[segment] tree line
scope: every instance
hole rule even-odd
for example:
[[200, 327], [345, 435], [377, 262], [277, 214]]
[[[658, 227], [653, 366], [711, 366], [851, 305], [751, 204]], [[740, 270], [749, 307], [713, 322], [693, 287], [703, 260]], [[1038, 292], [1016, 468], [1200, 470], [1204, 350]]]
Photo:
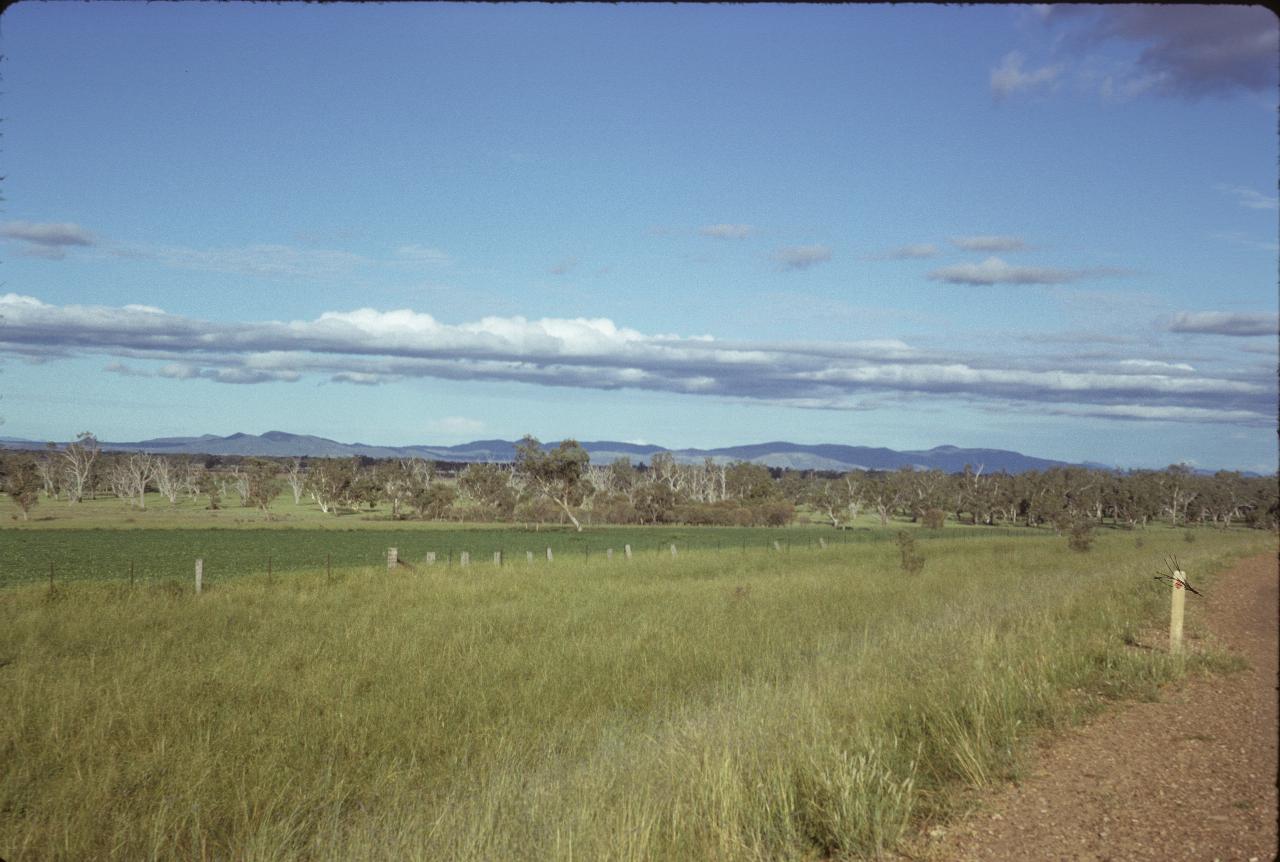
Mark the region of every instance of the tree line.
[[1117, 471], [1070, 466], [1012, 474], [968, 466], [960, 473], [904, 468], [892, 471], [854, 470], [843, 472], [779, 469], [742, 461], [681, 463], [669, 452], [656, 453], [646, 465], [623, 458], [606, 465], [592, 464], [586, 450], [570, 439], [549, 450], [532, 437], [523, 438], [512, 463], [444, 464], [423, 459], [203, 457], [103, 451], [91, 432], [62, 447], [50, 444], [40, 452], [0, 451], [0, 473], [24, 520], [41, 499], [74, 503], [110, 495], [145, 509], [149, 491], [176, 505], [179, 499], [200, 500], [211, 510], [237, 504], [271, 515], [272, 504], [285, 492], [300, 506], [305, 499], [323, 513], [380, 512], [387, 518], [538, 524], [655, 524], [785, 526], [804, 509], [838, 529], [864, 513], [873, 514], [882, 526], [905, 519], [938, 529], [948, 520], [975, 525], [1075, 528], [1086, 524], [1141, 528], [1156, 520], [1173, 525], [1248, 526], [1275, 530], [1280, 522], [1280, 487], [1275, 476], [1257, 477], [1229, 471], [1203, 475], [1182, 464], [1158, 470]]

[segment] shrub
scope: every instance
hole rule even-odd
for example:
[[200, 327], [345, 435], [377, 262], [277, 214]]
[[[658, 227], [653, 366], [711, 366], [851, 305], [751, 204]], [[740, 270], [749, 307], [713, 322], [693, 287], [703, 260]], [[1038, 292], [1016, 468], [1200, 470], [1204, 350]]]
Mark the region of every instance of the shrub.
[[924, 512], [922, 518], [923, 526], [928, 529], [942, 529], [944, 525], [946, 516], [945, 511], [935, 508], [931, 508]]
[[900, 531], [897, 535], [897, 542], [901, 556], [901, 566], [903, 571], [909, 574], [919, 574], [923, 569], [926, 560], [916, 551], [914, 539], [905, 531]]
[[1068, 540], [1068, 545], [1072, 550], [1083, 553], [1089, 551], [1094, 540], [1092, 533], [1092, 526], [1088, 521], [1080, 520], [1071, 525]]

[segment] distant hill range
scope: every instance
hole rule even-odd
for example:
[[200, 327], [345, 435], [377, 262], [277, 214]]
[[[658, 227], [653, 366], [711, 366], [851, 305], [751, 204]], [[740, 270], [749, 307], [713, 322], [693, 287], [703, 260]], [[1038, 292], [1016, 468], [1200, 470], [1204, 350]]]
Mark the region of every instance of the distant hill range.
[[[949, 473], [962, 471], [965, 465], [983, 466], [985, 471], [1016, 473], [1066, 466], [1068, 462], [1039, 458], [999, 449], [968, 449], [945, 445], [921, 451], [828, 444], [808, 445], [781, 441], [711, 449], [675, 449], [613, 441], [579, 441], [594, 463], [609, 463], [625, 456], [635, 463], [647, 463], [656, 452], [670, 451], [679, 463], [700, 462], [709, 457], [718, 462], [744, 461], [774, 467], [807, 470], [844, 471], [854, 469], [891, 470], [906, 466], [921, 469], [939, 469]], [[227, 436], [170, 437], [133, 442], [99, 442], [107, 451], [145, 451], [150, 453], [288, 457], [293, 456], [324, 457], [420, 458], [451, 462], [509, 462], [515, 459], [516, 441], [484, 440], [453, 446], [416, 445], [399, 447], [339, 442], [321, 437], [270, 431], [260, 435], [238, 433]], [[0, 445], [9, 448], [41, 449], [46, 443], [12, 438], [0, 438]], [[1108, 469], [1107, 465], [1088, 463], [1079, 466]], [[558, 443], [543, 444], [548, 450]]]

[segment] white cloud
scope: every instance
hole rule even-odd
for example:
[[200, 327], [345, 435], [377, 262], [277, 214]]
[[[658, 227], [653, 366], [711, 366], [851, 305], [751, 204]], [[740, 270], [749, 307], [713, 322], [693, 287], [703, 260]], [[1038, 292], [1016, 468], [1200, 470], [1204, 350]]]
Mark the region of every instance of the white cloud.
[[990, 71], [990, 85], [992, 93], [996, 98], [1001, 99], [1020, 93], [1031, 91], [1049, 86], [1056, 80], [1062, 70], [1061, 66], [1045, 66], [1035, 70], [1024, 70], [1025, 57], [1021, 52], [1013, 51], [1005, 55], [1000, 66]]
[[824, 245], [815, 244], [798, 246], [784, 247], [776, 250], [773, 257], [783, 270], [801, 270], [806, 269], [816, 264], [829, 261], [832, 255], [830, 248]]
[[333, 375], [330, 379], [332, 382], [347, 383], [366, 386], [375, 386], [387, 382], [391, 379], [388, 375], [383, 375], [359, 372], [341, 372]]
[[705, 226], [699, 229], [699, 233], [705, 236], [729, 239], [742, 239], [753, 233], [754, 229], [751, 225], [743, 224], [717, 224]]
[[1195, 372], [1195, 367], [1185, 363], [1171, 363], [1158, 360], [1136, 359], [1119, 360], [1119, 365], [1158, 372]]
[[0, 226], [0, 236], [19, 242], [19, 251], [26, 256], [55, 260], [60, 260], [66, 257], [66, 249], [70, 247], [81, 247], [94, 245], [96, 241], [92, 234], [75, 223], [35, 223], [23, 221], [11, 221]]
[[451, 262], [449, 255], [440, 249], [415, 244], [400, 246], [395, 252], [398, 259], [415, 263], [436, 264], [446, 264]]
[[153, 376], [151, 372], [133, 367], [121, 362], [116, 361], [110, 363], [103, 368], [104, 371], [130, 377], [149, 377]]
[[1121, 86], [1130, 90], [1174, 95], [1190, 99], [1243, 91], [1273, 94], [1277, 85], [1277, 52], [1280, 48], [1280, 32], [1275, 14], [1261, 6], [1219, 5], [1120, 4], [1109, 6], [1054, 5], [1046, 20], [1077, 24], [1068, 45], [1086, 49], [1114, 39], [1141, 48], [1131, 70], [1120, 76]]
[[1274, 313], [1189, 312], [1183, 312], [1176, 315], [1168, 327], [1168, 331], [1178, 333], [1211, 334], [1234, 336], [1275, 336], [1280, 333], [1280, 318]]
[[1266, 210], [1275, 210], [1280, 208], [1280, 199], [1275, 195], [1267, 195], [1247, 187], [1219, 184], [1214, 187], [1219, 191], [1234, 197], [1239, 205], [1246, 208]]
[[201, 369], [195, 366], [184, 363], [170, 363], [160, 368], [158, 372], [159, 376], [167, 378], [182, 380], [196, 379], [201, 376]]
[[483, 421], [471, 418], [459, 416], [448, 416], [429, 421], [426, 426], [429, 432], [452, 436], [468, 436], [483, 433], [487, 426]]
[[22, 221], [11, 221], [0, 227], [0, 236], [40, 245], [57, 247], [70, 246], [89, 246], [94, 244], [94, 238], [90, 233], [76, 224], [67, 222], [61, 223], [34, 223]]
[[935, 257], [940, 253], [936, 245], [925, 243], [917, 243], [897, 247], [871, 256], [866, 259], [880, 260], [925, 259]]
[[1025, 242], [1018, 237], [993, 235], [974, 235], [976, 236], [957, 237], [951, 239], [952, 244], [959, 248], [969, 251], [985, 251], [990, 252], [1022, 250], [1026, 248]]
[[152, 260], [174, 268], [247, 276], [320, 279], [344, 276], [359, 268], [374, 263], [370, 259], [344, 251], [304, 248], [275, 244], [253, 244], [248, 246], [213, 249], [200, 249], [178, 246], [118, 246], [109, 250], [116, 256], [139, 260]]
[[[866, 409], [869, 396], [911, 396], [979, 402], [983, 399], [1084, 410], [1139, 405], [1151, 410], [1184, 410], [1179, 421], [1269, 421], [1274, 418], [1275, 379], [1268, 369], [1204, 375], [1188, 364], [1140, 358], [1119, 362], [1115, 356], [1085, 357], [1054, 366], [1050, 357], [1026, 358], [1017, 348], [1005, 356], [971, 357], [919, 349], [899, 340], [734, 342], [701, 335], [646, 334], [606, 319], [494, 317], [450, 325], [413, 309], [328, 312], [313, 320], [221, 323], [180, 317], [152, 309], [47, 304], [28, 296], [0, 295], [0, 351], [20, 355], [56, 357], [92, 354], [165, 363], [156, 373], [169, 379], [238, 383], [289, 382], [310, 374], [353, 385], [424, 378], [466, 381], [500, 381], [597, 390], [632, 389], [832, 409]], [[126, 373], [121, 363], [112, 372]]]
[[928, 279], [955, 284], [978, 285], [986, 286], [999, 284], [1046, 285], [1069, 283], [1092, 277], [1121, 274], [1121, 270], [1110, 268], [1098, 268], [1075, 270], [1039, 267], [1013, 266], [1001, 259], [993, 256], [977, 264], [970, 263], [958, 264], [938, 269], [928, 274]]

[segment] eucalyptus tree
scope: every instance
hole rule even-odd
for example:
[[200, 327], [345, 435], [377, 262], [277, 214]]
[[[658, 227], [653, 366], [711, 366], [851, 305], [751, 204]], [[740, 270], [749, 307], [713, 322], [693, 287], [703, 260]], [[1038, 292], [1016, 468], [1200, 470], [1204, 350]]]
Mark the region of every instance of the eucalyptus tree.
[[75, 503], [81, 501], [89, 484], [95, 462], [100, 454], [100, 447], [96, 438], [91, 432], [86, 431], [78, 434], [75, 442], [69, 443], [62, 453], [64, 486], [67, 491], [69, 502]]
[[23, 521], [29, 520], [29, 511], [37, 505], [39, 495], [43, 482], [35, 461], [29, 456], [24, 455], [6, 464], [7, 472], [5, 487], [7, 493], [21, 511]]
[[473, 501], [490, 517], [502, 520], [509, 519], [514, 511], [517, 499], [510, 482], [511, 470], [503, 465], [488, 463], [475, 463], [467, 466], [458, 477], [458, 489], [461, 494]]
[[575, 440], [563, 440], [554, 451], [545, 452], [537, 439], [527, 435], [517, 446], [514, 472], [525, 480], [528, 489], [556, 504], [580, 533], [583, 528], [573, 510], [582, 505], [591, 487], [587, 474], [589, 455]]
[[842, 477], [838, 479], [819, 479], [810, 484], [806, 501], [827, 520], [831, 522], [832, 527], [838, 529], [846, 516], [854, 506], [854, 484]]
[[249, 462], [245, 478], [246, 484], [245, 505], [257, 508], [265, 514], [269, 514], [270, 505], [282, 490], [282, 485], [278, 478], [278, 469], [276, 464], [266, 459], [255, 459]]

